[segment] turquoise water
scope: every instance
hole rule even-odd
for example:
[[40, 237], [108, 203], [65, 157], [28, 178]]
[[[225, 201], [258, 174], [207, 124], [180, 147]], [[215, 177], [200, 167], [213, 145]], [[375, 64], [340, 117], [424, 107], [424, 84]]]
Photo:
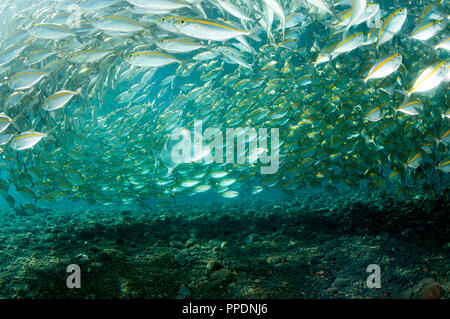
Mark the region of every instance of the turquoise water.
[[[127, 298], [225, 297], [250, 298], [405, 298], [448, 296], [448, 215], [450, 156], [449, 98], [448, 2], [402, 1], [287, 1], [277, 0], [221, 1], [165, 1], [112, 0], [90, 1], [22, 1], [4, 1], [0, 6], [0, 143], [0, 226], [0, 298], [114, 297]], [[87, 290], [66, 290], [64, 268], [71, 263], [90, 269]], [[388, 276], [381, 289], [372, 290], [365, 287], [367, 265], [378, 263]], [[110, 274], [101, 277], [102, 269], [110, 262], [114, 267]], [[429, 291], [416, 287], [425, 278]], [[228, 138], [227, 130], [240, 128], [236, 133]], [[196, 123], [202, 123], [199, 138]], [[155, 290], [144, 273], [149, 273]]]

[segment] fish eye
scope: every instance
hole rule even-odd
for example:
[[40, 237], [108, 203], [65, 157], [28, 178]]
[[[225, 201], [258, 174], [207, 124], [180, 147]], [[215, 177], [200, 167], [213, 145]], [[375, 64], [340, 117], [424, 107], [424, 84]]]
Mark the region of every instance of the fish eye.
[[181, 24], [185, 24], [185, 21], [183, 20], [180, 21]]
[[166, 21], [166, 18], [162, 18], [161, 21], [164, 22]]

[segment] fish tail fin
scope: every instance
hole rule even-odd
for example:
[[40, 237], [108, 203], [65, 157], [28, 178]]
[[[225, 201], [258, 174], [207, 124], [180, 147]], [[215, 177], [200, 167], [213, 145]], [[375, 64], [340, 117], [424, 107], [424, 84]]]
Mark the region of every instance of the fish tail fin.
[[438, 145], [442, 142], [439, 138], [435, 137], [433, 139], [436, 144], [436, 146], [440, 146]]
[[17, 122], [17, 120], [23, 117], [25, 117], [24, 112], [23, 110], [13, 118], [11, 123], [12, 123], [13, 126], [19, 131], [20, 131], [20, 129], [16, 122]]
[[319, 46], [316, 41], [314, 41], [311, 48], [311, 52], [314, 48], [314, 52], [318, 52], [318, 54], [321, 50]]
[[394, 121], [397, 121], [398, 117], [398, 113], [401, 107], [402, 106], [397, 107], [391, 106], [392, 110], [394, 111], [393, 113], [393, 117]]
[[[76, 93], [74, 94], [82, 97], [82, 94], [83, 86], [82, 86], [78, 88], [74, 91]], [[84, 106], [84, 103], [83, 104]]]
[[338, 16], [337, 11], [336, 13], [336, 8], [337, 4], [333, 4], [333, 6], [329, 8], [330, 13], [334, 19], [335, 17], [335, 19], [340, 22], [342, 21]]

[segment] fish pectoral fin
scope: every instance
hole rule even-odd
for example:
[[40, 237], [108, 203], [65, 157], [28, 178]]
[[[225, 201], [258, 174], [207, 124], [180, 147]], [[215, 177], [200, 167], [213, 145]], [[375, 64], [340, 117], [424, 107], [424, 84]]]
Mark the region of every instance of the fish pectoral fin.
[[154, 180], [155, 178], [156, 172], [159, 165], [159, 161], [156, 159], [155, 158], [155, 163], [153, 172], [152, 177], [151, 179]]

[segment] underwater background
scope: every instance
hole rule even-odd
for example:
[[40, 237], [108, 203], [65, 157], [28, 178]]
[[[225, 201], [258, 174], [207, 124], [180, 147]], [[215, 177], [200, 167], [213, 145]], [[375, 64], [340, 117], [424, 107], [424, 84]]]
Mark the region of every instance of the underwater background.
[[[284, 1], [280, 0], [210, 1], [77, 0], [1, 1], [0, 10], [0, 298], [427, 298], [449, 298], [449, 255], [450, 133], [449, 106], [448, 1]], [[234, 150], [232, 162], [212, 158], [240, 139], [225, 140], [226, 128], [242, 128], [248, 148]], [[194, 140], [195, 121], [202, 121], [203, 131], [211, 127], [223, 132], [224, 141]], [[69, 289], [66, 284], [68, 264], [81, 267], [81, 289]], [[381, 287], [368, 288], [369, 264], [381, 268]], [[207, 150], [199, 155], [191, 143], [175, 143], [169, 138], [174, 132], [190, 138]], [[173, 160], [174, 148], [188, 149], [182, 164]], [[277, 162], [275, 171], [264, 175], [261, 169]], [[260, 129], [270, 131], [265, 145]], [[272, 161], [261, 162], [264, 155]]]

